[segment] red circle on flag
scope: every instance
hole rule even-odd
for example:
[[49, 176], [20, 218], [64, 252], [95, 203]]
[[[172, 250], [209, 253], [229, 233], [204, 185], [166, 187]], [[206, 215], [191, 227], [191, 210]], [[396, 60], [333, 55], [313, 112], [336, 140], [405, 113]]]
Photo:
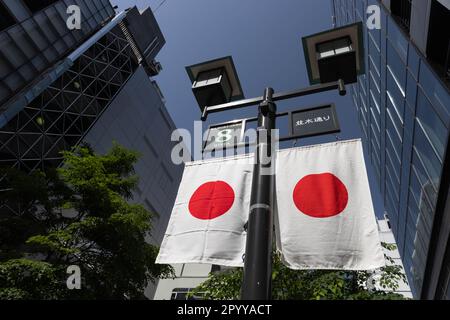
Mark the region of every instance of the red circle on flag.
[[234, 191], [230, 185], [223, 181], [217, 181], [213, 182], [207, 182], [198, 187], [191, 197], [189, 203], [189, 213], [196, 218], [204, 220], [209, 220], [214, 219], [226, 213], [233, 205], [235, 197]]
[[303, 177], [296, 185], [293, 192], [293, 200], [298, 210], [307, 215], [316, 218], [328, 218], [339, 214], [346, 208], [348, 201], [348, 192], [346, 187], [339, 178], [330, 173], [323, 173], [321, 174], [313, 174]]

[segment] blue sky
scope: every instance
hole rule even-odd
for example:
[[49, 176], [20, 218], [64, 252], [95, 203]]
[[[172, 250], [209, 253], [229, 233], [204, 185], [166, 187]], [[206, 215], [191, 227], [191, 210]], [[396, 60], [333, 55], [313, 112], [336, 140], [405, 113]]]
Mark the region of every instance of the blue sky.
[[[185, 66], [220, 57], [232, 55], [246, 98], [262, 95], [265, 87], [270, 85], [276, 92], [309, 86], [301, 43], [301, 37], [331, 28], [331, 5], [329, 0], [189, 0], [138, 0], [110, 0], [122, 10], [135, 5], [140, 9], [150, 6], [153, 10], [157, 9], [155, 15], [166, 40], [166, 44], [157, 57], [164, 69], [155, 79], [158, 83], [166, 99], [168, 111], [178, 127], [192, 130], [194, 120], [199, 120], [200, 112], [192, 93], [189, 79], [185, 71]], [[335, 102], [342, 131], [337, 136], [342, 140], [362, 137], [356, 111], [349, 95], [341, 98], [336, 91], [276, 103], [280, 112], [331, 102]], [[256, 116], [256, 106], [243, 109], [211, 115], [205, 125]], [[365, 158], [377, 216], [381, 217], [383, 213], [383, 205], [369, 160]], [[332, 135], [299, 140], [297, 145], [306, 145], [334, 141], [337, 137]]]

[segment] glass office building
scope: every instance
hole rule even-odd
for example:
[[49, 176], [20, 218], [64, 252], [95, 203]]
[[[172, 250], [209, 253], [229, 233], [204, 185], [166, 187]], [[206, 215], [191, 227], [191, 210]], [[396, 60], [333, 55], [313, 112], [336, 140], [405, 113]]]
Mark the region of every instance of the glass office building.
[[[184, 167], [178, 166], [171, 161], [171, 151], [176, 142], [171, 142], [171, 135], [176, 127], [166, 108], [164, 98], [154, 78], [161, 69], [161, 65], [154, 60], [166, 41], [150, 8], [140, 12], [135, 6], [117, 14], [109, 0], [0, 0], [0, 168], [13, 167], [28, 172], [61, 166], [63, 160], [61, 152], [86, 142], [98, 153], [108, 152], [114, 140], [125, 147], [140, 152], [140, 157], [135, 166], [135, 170], [140, 179], [132, 201], [143, 205], [153, 213], [152, 223], [153, 229], [147, 240], [155, 244], [161, 244]], [[66, 11], [69, 5], [79, 5], [81, 14], [81, 29], [68, 30], [66, 23], [69, 17]], [[0, 215], [16, 214], [21, 208], [3, 205], [0, 209]], [[148, 298], [153, 298], [157, 286], [150, 284], [145, 293]], [[3, 183], [0, 177], [2, 189], [8, 189], [7, 182]]]
[[[165, 42], [150, 8], [140, 14], [136, 7], [117, 15], [108, 0], [85, 1], [79, 0], [69, 3], [62, 1], [43, 1], [39, 3], [28, 1], [7, 2], [0, 0], [0, 13], [16, 23], [2, 26], [0, 30], [0, 166], [15, 167], [28, 172], [60, 165], [62, 158], [61, 151], [67, 150], [80, 143], [137, 69], [141, 65], [150, 77], [156, 74], [154, 59]], [[68, 18], [66, 11], [69, 4], [78, 4], [82, 16], [80, 29], [69, 30], [65, 23]]]
[[450, 50], [450, 3], [445, 0], [395, 0], [387, 1], [365, 0], [332, 0], [333, 22], [336, 27], [360, 21], [366, 26], [368, 5], [378, 5], [381, 10], [381, 29], [364, 27], [364, 34], [366, 74], [359, 77], [357, 84], [352, 85], [351, 94], [358, 113], [364, 143], [370, 157], [398, 246], [413, 294], [416, 298], [435, 299], [450, 299], [450, 265], [448, 240], [449, 236], [450, 206], [447, 201], [449, 189], [449, 157], [448, 142], [450, 126], [450, 74], [449, 70]]

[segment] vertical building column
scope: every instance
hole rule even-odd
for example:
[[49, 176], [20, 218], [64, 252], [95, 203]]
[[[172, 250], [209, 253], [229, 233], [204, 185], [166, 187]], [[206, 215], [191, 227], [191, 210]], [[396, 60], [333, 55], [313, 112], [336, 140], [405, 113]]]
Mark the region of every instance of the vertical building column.
[[412, 40], [419, 49], [424, 56], [427, 56], [426, 52], [427, 52], [428, 33], [431, 5], [431, 0], [412, 0], [411, 16], [410, 31], [410, 35]]
[[390, 11], [391, 5], [391, 0], [382, 0], [382, 2], [386, 8], [388, 8]]

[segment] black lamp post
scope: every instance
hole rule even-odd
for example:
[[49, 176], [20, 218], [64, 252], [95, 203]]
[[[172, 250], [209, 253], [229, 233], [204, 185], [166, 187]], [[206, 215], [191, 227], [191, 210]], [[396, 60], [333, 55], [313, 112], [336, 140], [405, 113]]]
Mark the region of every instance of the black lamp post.
[[202, 112], [201, 120], [205, 121], [209, 113], [219, 112], [258, 104], [258, 115], [257, 144], [255, 152], [256, 161], [254, 166], [247, 232], [247, 238], [244, 265], [244, 276], [241, 295], [242, 300], [268, 300], [271, 296], [271, 281], [272, 265], [271, 261], [273, 224], [273, 202], [275, 177], [271, 169], [272, 161], [262, 161], [264, 156], [271, 158], [272, 152], [271, 130], [275, 129], [276, 109], [275, 101], [283, 100], [331, 90], [338, 90], [340, 95], [346, 95], [345, 84], [357, 82], [357, 75], [364, 72], [364, 67], [362, 37], [362, 24], [358, 23], [341, 28], [334, 29], [311, 36], [303, 38], [304, 48], [310, 82], [315, 85], [307, 88], [277, 93], [270, 87], [265, 89], [263, 96], [242, 100], [243, 92], [231, 56], [187, 67], [187, 71], [192, 83], [192, 89]]

